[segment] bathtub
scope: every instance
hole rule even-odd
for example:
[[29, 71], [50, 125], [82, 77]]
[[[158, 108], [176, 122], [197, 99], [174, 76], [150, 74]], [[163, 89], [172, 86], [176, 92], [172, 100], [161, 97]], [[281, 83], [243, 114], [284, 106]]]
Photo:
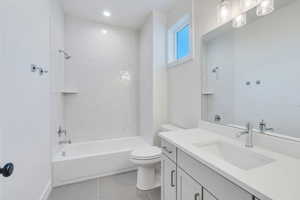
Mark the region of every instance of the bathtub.
[[129, 161], [129, 155], [134, 148], [144, 147], [148, 145], [141, 137], [127, 137], [129, 138], [112, 139], [81, 143], [76, 143], [67, 145], [59, 152], [54, 156], [52, 164], [53, 176], [53, 186], [55, 187], [78, 182], [101, 177], [117, 174], [119, 173], [131, 171], [136, 169], [135, 165]]

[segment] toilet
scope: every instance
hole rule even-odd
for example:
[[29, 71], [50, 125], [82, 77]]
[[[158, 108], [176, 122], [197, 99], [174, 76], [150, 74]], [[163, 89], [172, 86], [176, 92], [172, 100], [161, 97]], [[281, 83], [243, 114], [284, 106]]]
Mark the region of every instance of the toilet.
[[[156, 167], [160, 162], [161, 160], [161, 156], [162, 152], [161, 148], [149, 145], [145, 147], [136, 149], [137, 150], [132, 151], [130, 158], [131, 162], [132, 162], [137, 165], [138, 169], [137, 182], [137, 188], [140, 190], [146, 191], [147, 190], [151, 190], [155, 188], [160, 187], [160, 173], [157, 172]], [[173, 131], [182, 130], [182, 129], [173, 125], [166, 124], [168, 125], [162, 125], [160, 131], [161, 132]]]

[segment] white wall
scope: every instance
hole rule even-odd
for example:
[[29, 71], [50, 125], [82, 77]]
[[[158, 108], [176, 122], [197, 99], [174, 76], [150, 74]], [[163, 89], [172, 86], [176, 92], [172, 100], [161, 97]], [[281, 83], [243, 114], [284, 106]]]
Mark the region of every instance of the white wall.
[[[5, 57], [5, 52], [4, 48], [5, 40], [5, 35], [3, 29], [0, 29], [0, 67], [6, 66], [5, 65], [4, 59]], [[2, 147], [0, 147], [0, 165], [1, 165], [5, 162], [4, 157], [4, 148]], [[4, 186], [3, 181], [0, 181], [0, 199], [3, 199], [4, 197], [4, 190], [3, 192]], [[2, 9], [0, 9], [0, 25], [3, 26], [5, 21], [4, 17], [4, 13]], [[2, 145], [4, 138], [4, 134], [2, 130], [2, 126], [0, 124], [0, 144]]]
[[[64, 109], [66, 127], [71, 138], [74, 142], [92, 140], [132, 136], [137, 135], [138, 119], [138, 49], [138, 44], [139, 40], [137, 32], [132, 30], [100, 24], [73, 17], [65, 16], [65, 50], [73, 57], [69, 60], [65, 61], [65, 88], [75, 88], [79, 90], [79, 94], [65, 96], [65, 111]], [[131, 82], [125, 82], [120, 80], [120, 70], [126, 70], [130, 72], [131, 76]], [[102, 28], [108, 31], [106, 35], [102, 34]]]
[[54, 153], [58, 151], [59, 146], [58, 145], [59, 140], [57, 132], [59, 126], [64, 126], [63, 113], [64, 98], [61, 92], [64, 86], [64, 59], [63, 55], [58, 52], [61, 48], [62, 51], [64, 48], [64, 13], [62, 4], [62, 0], [52, 0], [51, 19], [51, 33], [50, 38], [51, 52], [51, 68], [50, 72], [51, 92], [51, 118], [50, 131], [52, 139], [52, 149]]
[[140, 121], [139, 130], [142, 137], [146, 139], [149, 143], [153, 143], [154, 124], [153, 103], [154, 105], [153, 92], [153, 52], [154, 54], [153, 45], [154, 41], [153, 34], [154, 25], [152, 13], [147, 19], [140, 31], [140, 63], [139, 74], [140, 78], [139, 85], [139, 115]]
[[140, 94], [139, 104], [140, 106], [140, 133], [150, 144], [157, 143], [157, 139], [156, 134], [162, 124], [167, 123], [167, 89], [166, 54], [166, 18], [163, 12], [153, 11], [147, 19], [140, 32]]
[[[201, 65], [203, 61], [203, 57], [201, 36], [218, 26], [217, 21], [217, 6], [220, 1], [218, 0], [192, 0], [190, 1], [178, 1], [174, 8], [168, 13], [168, 24], [171, 24], [188, 11], [193, 11], [194, 29], [195, 32], [194, 37], [194, 43], [195, 47], [194, 52], [194, 59], [190, 62], [178, 65], [175, 67], [168, 69], [168, 116], [169, 122], [187, 128], [193, 128], [198, 126], [198, 121], [201, 117], [201, 109], [202, 99], [201, 97], [202, 85], [201, 81], [203, 77]], [[238, 13], [239, 0], [232, 0], [233, 8], [233, 14]]]
[[161, 125], [167, 122], [167, 103], [168, 99], [167, 90], [167, 69], [166, 62], [167, 64], [166, 53], [166, 48], [167, 44], [166, 40], [167, 26], [167, 20], [165, 14], [161, 12], [157, 11], [153, 11], [153, 22], [154, 20], [153, 35], [154, 40], [153, 47], [153, 71], [154, 77], [153, 75], [154, 99], [154, 123], [155, 131], [159, 130]]
[[[37, 73], [32, 73], [30, 69], [30, 64], [37, 64], [50, 71], [49, 51], [50, 25], [49, 20], [51, 7], [49, 0], [30, 0], [26, 1], [8, 0], [1, 1], [0, 12], [0, 17], [4, 19], [1, 23], [1, 42], [0, 50], [2, 57], [0, 72], [0, 88], [1, 92], [0, 105], [0, 125], [3, 135], [0, 146], [3, 152], [2, 161], [15, 163], [15, 170], [13, 176], [5, 179], [1, 177], [1, 183], [3, 180], [3, 195], [0, 199], [7, 200], [38, 200], [42, 198], [47, 190], [50, 189], [51, 173], [50, 155], [51, 143], [49, 130], [50, 102], [50, 80], [48, 74], [41, 76]], [[1, 166], [5, 163], [1, 162]]]
[[[193, 42], [195, 46], [194, 53], [195, 54], [194, 59], [186, 63], [175, 66], [168, 69], [168, 116], [169, 122], [186, 128], [192, 128], [197, 127], [200, 118], [201, 108], [201, 85], [200, 60], [199, 56], [200, 52], [199, 17], [198, 5], [200, 2], [191, 0], [189, 1], [178, 1], [174, 8], [169, 12], [167, 16], [168, 22], [168, 27], [172, 26], [176, 22], [182, 17], [187, 14], [191, 14], [194, 22], [195, 37]], [[205, 1], [201, 6], [205, 5], [207, 1]]]

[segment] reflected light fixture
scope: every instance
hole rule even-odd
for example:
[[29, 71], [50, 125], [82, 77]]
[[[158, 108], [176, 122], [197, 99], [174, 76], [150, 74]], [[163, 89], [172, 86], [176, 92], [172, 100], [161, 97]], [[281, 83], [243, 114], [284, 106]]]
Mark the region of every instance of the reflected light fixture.
[[104, 11], [103, 12], [103, 16], [108, 17], [112, 16], [111, 15], [111, 12], [110, 12], [106, 10]]
[[231, 2], [226, 0], [221, 0], [220, 4], [218, 6], [218, 23], [221, 24], [228, 21], [231, 17]]
[[131, 80], [131, 76], [129, 72], [130, 71], [120, 71], [120, 77], [121, 81], [130, 81]]
[[101, 32], [104, 36], [105, 35], [109, 32], [105, 29], [102, 29]]
[[251, 8], [252, 8], [258, 4], [259, 0], [240, 0], [240, 7], [242, 11], [245, 11]]
[[247, 24], [247, 17], [246, 13], [243, 13], [233, 19], [232, 24], [233, 27], [235, 28], [239, 28]]
[[258, 6], [257, 9], [257, 16], [262, 16], [267, 15], [273, 12], [274, 10], [274, 0], [261, 0], [261, 1]]

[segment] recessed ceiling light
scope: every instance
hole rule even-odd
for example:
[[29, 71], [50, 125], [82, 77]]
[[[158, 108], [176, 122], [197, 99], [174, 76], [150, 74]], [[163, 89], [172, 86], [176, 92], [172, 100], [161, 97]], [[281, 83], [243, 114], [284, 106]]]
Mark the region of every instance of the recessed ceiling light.
[[103, 16], [108, 17], [112, 16], [111, 15], [111, 12], [107, 11], [103, 11]]
[[101, 32], [103, 35], [107, 34], [109, 32], [105, 29], [102, 29]]

